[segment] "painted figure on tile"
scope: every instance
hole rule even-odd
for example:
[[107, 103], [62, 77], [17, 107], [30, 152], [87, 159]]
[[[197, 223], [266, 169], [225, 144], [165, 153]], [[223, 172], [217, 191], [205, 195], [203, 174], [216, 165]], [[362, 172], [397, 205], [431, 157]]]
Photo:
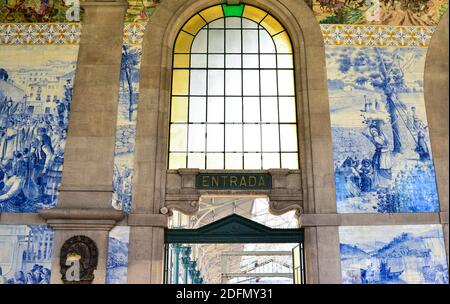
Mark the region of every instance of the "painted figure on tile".
[[385, 135], [382, 133], [381, 128], [379, 129], [375, 126], [371, 126], [369, 130], [370, 130], [370, 135], [363, 133], [372, 143], [375, 147], [375, 151], [372, 158], [372, 164], [374, 171], [374, 179], [375, 185], [382, 187], [386, 187], [386, 182], [383, 181], [392, 179], [392, 175], [391, 168], [392, 168], [389, 147], [389, 142]]

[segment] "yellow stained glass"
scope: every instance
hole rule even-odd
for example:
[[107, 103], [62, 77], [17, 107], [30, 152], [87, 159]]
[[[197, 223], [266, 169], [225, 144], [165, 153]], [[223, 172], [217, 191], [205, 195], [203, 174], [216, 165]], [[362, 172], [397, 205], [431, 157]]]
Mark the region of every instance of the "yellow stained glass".
[[175, 48], [174, 52], [177, 53], [190, 53], [191, 46], [194, 38], [194, 36], [182, 31], [180, 31], [175, 44]]
[[199, 13], [208, 23], [213, 21], [219, 18], [223, 17], [223, 12], [222, 7], [221, 5], [217, 5], [212, 7], [211, 7], [202, 11]]
[[269, 15], [267, 15], [260, 24], [268, 31], [271, 36], [272, 36], [283, 31], [284, 29], [282, 25], [273, 17]]
[[188, 98], [186, 97], [173, 97], [172, 100], [171, 118], [171, 122], [187, 122], [188, 114]]
[[273, 37], [277, 50], [278, 53], [292, 53], [292, 48], [291, 44], [290, 39], [287, 33], [285, 31], [281, 33], [274, 36]]
[[169, 160], [169, 169], [173, 169], [186, 168], [186, 154], [184, 153], [170, 153]]
[[198, 14], [194, 16], [184, 25], [183, 30], [195, 36], [201, 28], [206, 25], [206, 23]]
[[173, 70], [173, 76], [172, 91], [173, 95], [188, 95], [189, 81], [189, 70]]
[[175, 55], [174, 56], [174, 68], [189, 68], [190, 66], [190, 55], [188, 54], [177, 54]]
[[253, 6], [245, 5], [244, 11], [243, 13], [243, 17], [247, 18], [256, 22], [259, 23], [267, 14], [266, 12]]

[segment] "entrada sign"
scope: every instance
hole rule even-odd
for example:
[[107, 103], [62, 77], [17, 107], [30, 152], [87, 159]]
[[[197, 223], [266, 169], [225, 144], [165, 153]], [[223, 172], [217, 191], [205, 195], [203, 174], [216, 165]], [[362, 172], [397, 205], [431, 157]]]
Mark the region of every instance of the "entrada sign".
[[258, 173], [201, 173], [196, 176], [196, 189], [219, 190], [253, 190], [272, 189], [272, 178], [270, 174]]

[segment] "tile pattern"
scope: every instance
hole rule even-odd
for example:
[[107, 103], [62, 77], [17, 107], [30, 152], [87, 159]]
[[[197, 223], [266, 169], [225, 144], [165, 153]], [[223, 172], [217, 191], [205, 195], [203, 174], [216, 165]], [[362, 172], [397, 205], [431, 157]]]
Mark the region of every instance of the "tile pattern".
[[81, 31], [81, 23], [0, 23], [0, 45], [75, 45], [79, 43]]

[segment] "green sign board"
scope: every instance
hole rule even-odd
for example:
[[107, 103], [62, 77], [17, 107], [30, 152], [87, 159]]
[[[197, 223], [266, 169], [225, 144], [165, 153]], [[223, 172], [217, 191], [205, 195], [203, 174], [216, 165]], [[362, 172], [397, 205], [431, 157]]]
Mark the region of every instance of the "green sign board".
[[267, 190], [272, 188], [272, 178], [270, 174], [260, 173], [204, 173], [196, 175], [196, 188], [206, 190]]

